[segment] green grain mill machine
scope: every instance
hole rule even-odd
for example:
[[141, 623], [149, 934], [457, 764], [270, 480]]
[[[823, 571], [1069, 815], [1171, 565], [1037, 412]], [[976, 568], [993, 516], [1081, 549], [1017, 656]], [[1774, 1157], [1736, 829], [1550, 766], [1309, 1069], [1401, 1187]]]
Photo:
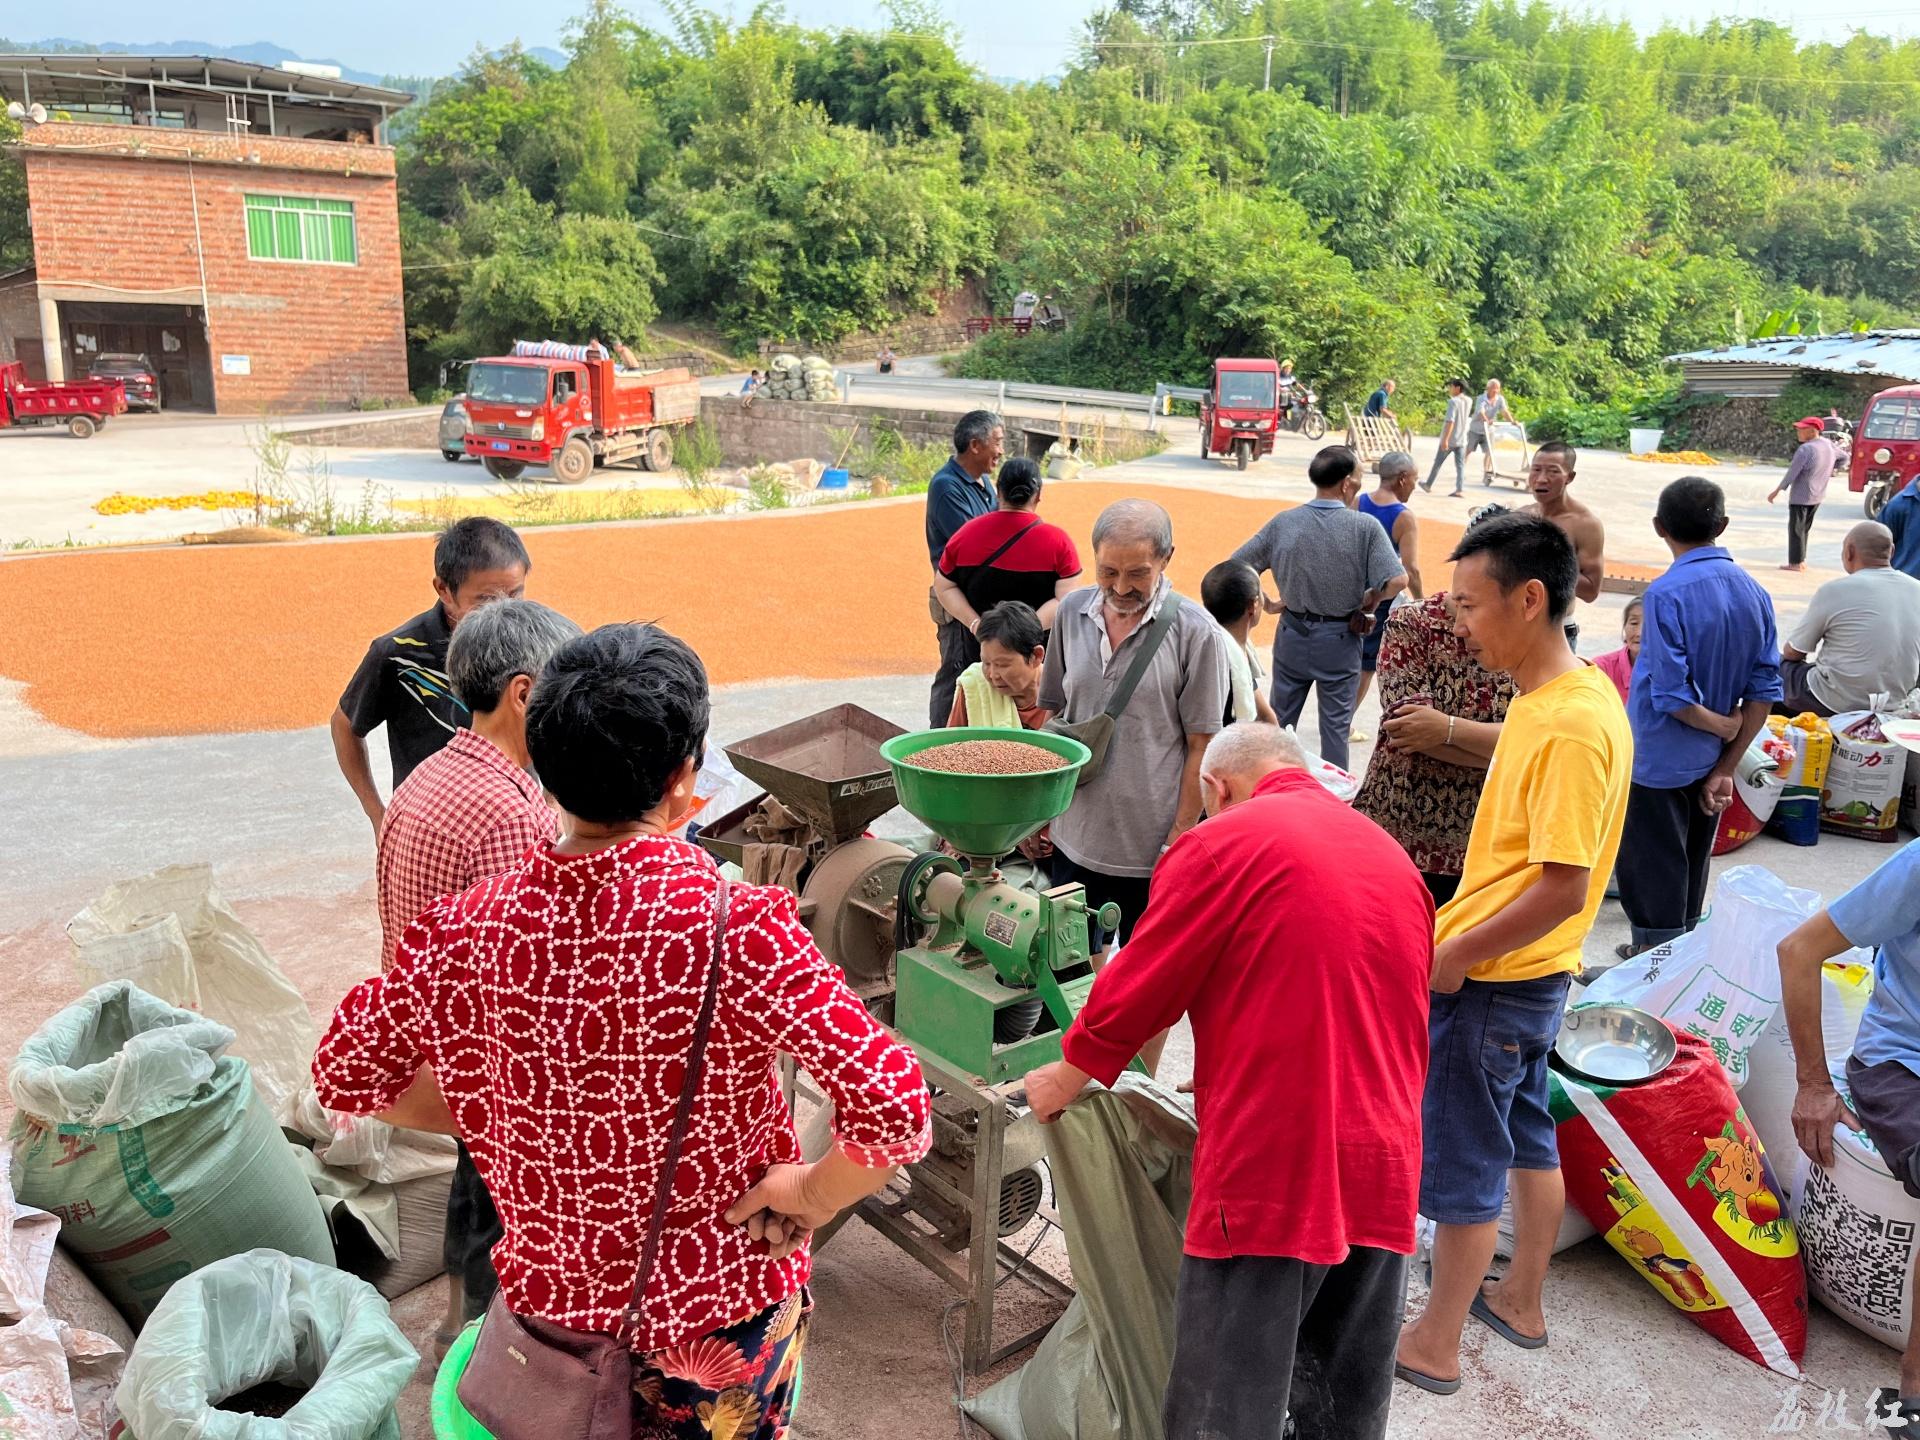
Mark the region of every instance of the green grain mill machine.
[[[1093, 984], [1085, 891], [1078, 883], [1036, 891], [1005, 880], [997, 863], [1024, 840], [1067, 809], [1089, 750], [1076, 740], [1044, 732], [959, 728], [911, 733], [884, 742], [880, 752], [892, 767], [898, 802], [963, 857], [936, 851], [919, 854], [904, 868], [897, 891], [894, 1025], [915, 1047], [991, 1084], [1019, 1078], [1034, 1067], [1060, 1058], [1060, 1041]], [[1060, 768], [1030, 773], [973, 774], [920, 768], [913, 759], [921, 750], [972, 740], [1030, 744], [1062, 758]], [[1096, 918], [1111, 931], [1120, 921], [1117, 907], [1108, 905]]]
[[[726, 747], [733, 765], [811, 827], [807, 862], [795, 884], [802, 920], [866, 1006], [913, 1046], [933, 1093], [933, 1150], [896, 1185], [851, 1211], [942, 1278], [967, 1301], [964, 1364], [974, 1374], [1035, 1340], [1040, 1330], [994, 1345], [994, 1298], [1007, 1270], [1054, 1301], [1071, 1299], [1071, 1289], [1006, 1243], [1043, 1212], [1042, 1137], [1021, 1093], [1025, 1072], [1060, 1056], [1060, 1041], [1092, 983], [1085, 889], [1076, 884], [1050, 888], [1023, 864], [1000, 864], [1018, 844], [1067, 809], [1089, 751], [1075, 740], [1050, 734], [967, 728], [905, 733], [856, 705], [840, 705]], [[1020, 774], [963, 774], [916, 767], [914, 754], [965, 739], [1037, 744], [1068, 762], [1057, 770]], [[899, 844], [864, 832], [897, 803], [952, 848]], [[720, 857], [742, 862], [750, 839], [742, 827], [758, 800], [714, 821], [700, 841]], [[801, 1123], [803, 1149], [816, 1159], [830, 1140], [831, 1111], [817, 1104]], [[817, 1252], [838, 1226], [815, 1236]], [[1098, 916], [1111, 930], [1119, 915]]]

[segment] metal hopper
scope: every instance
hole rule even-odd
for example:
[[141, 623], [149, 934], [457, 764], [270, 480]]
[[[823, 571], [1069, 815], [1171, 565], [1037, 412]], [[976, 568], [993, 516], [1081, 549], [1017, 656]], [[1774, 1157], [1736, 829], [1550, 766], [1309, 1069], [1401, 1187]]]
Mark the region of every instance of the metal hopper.
[[857, 705], [843, 704], [726, 747], [726, 753], [735, 766], [836, 846], [859, 836], [872, 821], [897, 803], [894, 771], [880, 749], [882, 743], [907, 732]]

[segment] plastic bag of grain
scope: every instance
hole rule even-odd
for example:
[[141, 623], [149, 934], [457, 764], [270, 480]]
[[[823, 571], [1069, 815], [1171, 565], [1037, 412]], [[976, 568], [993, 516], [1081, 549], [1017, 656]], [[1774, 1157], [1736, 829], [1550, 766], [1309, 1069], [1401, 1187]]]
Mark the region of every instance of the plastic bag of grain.
[[227, 1026], [161, 1001], [126, 980], [98, 986], [47, 1021], [23, 1046], [9, 1074], [8, 1088], [17, 1112], [10, 1134], [15, 1147], [14, 1182], [19, 1200], [62, 1217], [62, 1243], [131, 1323], [138, 1327], [173, 1283], [210, 1262], [264, 1245], [329, 1265], [334, 1258], [323, 1215], [288, 1143], [254, 1090], [246, 1062], [223, 1053], [235, 1037]]
[[138, 1338], [116, 1397], [132, 1440], [388, 1440], [401, 1440], [395, 1402], [418, 1366], [419, 1355], [391, 1319], [386, 1302], [366, 1283], [333, 1268], [261, 1248], [212, 1263], [172, 1289]]
[[235, 1032], [230, 1051], [250, 1065], [254, 1084], [275, 1119], [285, 1122], [291, 1100], [310, 1084], [308, 1069], [317, 1039], [305, 1001], [260, 942], [217, 892], [209, 864], [167, 867], [112, 886], [76, 915], [65, 928], [86, 984], [126, 979], [167, 1003], [200, 1012]]

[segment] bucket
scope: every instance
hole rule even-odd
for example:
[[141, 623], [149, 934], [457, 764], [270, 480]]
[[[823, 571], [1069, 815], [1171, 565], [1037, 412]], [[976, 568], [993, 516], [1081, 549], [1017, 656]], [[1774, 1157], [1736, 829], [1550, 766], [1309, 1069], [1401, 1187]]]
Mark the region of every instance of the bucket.
[[1653, 453], [1659, 451], [1664, 431], [1658, 428], [1629, 428], [1629, 445], [1630, 453], [1637, 454]]
[[1781, 798], [1767, 827], [1771, 833], [1791, 844], [1799, 846], [1811, 846], [1817, 843], [1820, 831], [1820, 803], [1818, 795], [1790, 789]]
[[827, 468], [822, 471], [818, 486], [819, 489], [847, 489], [849, 484], [849, 471], [843, 468]]

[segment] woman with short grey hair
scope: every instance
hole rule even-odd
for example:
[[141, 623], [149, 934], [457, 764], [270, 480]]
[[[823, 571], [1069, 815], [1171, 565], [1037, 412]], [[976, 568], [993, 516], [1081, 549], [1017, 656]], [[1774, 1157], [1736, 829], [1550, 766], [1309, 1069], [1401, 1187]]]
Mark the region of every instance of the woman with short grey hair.
[[511, 681], [524, 676], [530, 683], [560, 646], [583, 633], [576, 623], [541, 603], [522, 599], [504, 599], [482, 605], [465, 619], [450, 642], [447, 659], [449, 684], [462, 704], [475, 716], [496, 710]]
[[[558, 837], [558, 818], [533, 772], [526, 734], [526, 708], [536, 678], [561, 646], [581, 634], [580, 626], [542, 604], [520, 599], [501, 599], [482, 604], [463, 618], [447, 651], [448, 679], [468, 721], [444, 747], [419, 765], [393, 795], [380, 833], [377, 869], [379, 911], [383, 935], [382, 971], [392, 968], [400, 939], [409, 925], [439, 899], [467, 891], [512, 869], [534, 847]], [[438, 1338], [443, 1349], [464, 1323], [481, 1315], [498, 1285], [489, 1252], [503, 1234], [493, 1202], [463, 1147], [450, 1188], [444, 1255], [451, 1280], [448, 1315]]]

